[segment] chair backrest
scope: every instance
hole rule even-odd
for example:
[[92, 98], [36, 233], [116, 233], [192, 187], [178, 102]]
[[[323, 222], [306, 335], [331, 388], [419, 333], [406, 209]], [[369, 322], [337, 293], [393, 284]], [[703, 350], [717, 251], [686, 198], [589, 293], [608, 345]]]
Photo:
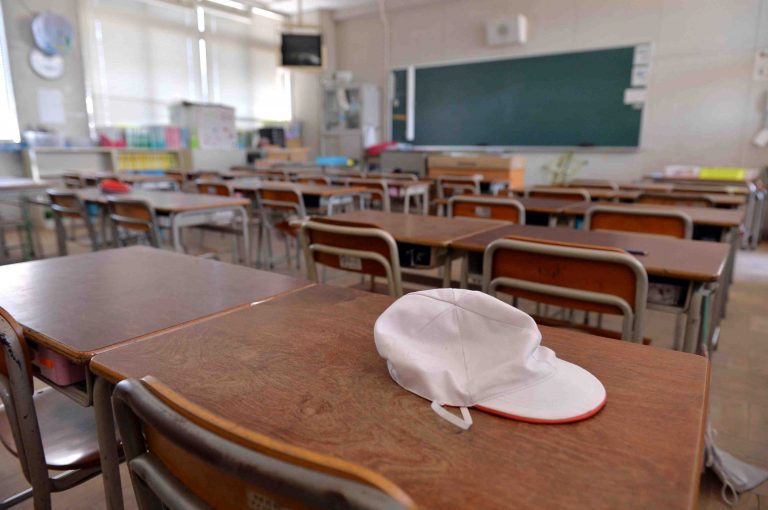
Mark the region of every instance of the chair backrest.
[[492, 295], [501, 292], [521, 298], [562, 307], [623, 316], [622, 339], [638, 342], [642, 340], [642, 320], [646, 305], [648, 282], [646, 271], [638, 261], [626, 252], [614, 248], [563, 243], [520, 237], [509, 237], [492, 242], [485, 250], [483, 271], [483, 290]]
[[83, 178], [80, 174], [76, 173], [66, 173], [62, 175], [62, 180], [65, 187], [69, 189], [77, 189], [85, 187], [85, 183]]
[[256, 197], [257, 205], [264, 215], [271, 212], [288, 213], [292, 213], [304, 219], [307, 215], [303, 199], [302, 193], [296, 189], [280, 187], [271, 187], [266, 183], [256, 191]]
[[215, 181], [202, 180], [198, 180], [196, 183], [198, 193], [202, 194], [206, 194], [222, 196], [231, 196], [231, 191], [228, 185], [224, 183]]
[[299, 183], [305, 184], [324, 185], [330, 185], [331, 181], [329, 177], [324, 175], [299, 174], [296, 177], [295, 181]]
[[159, 240], [158, 225], [155, 213], [149, 203], [143, 200], [133, 198], [114, 196], [108, 198], [108, 209], [114, 236], [117, 241], [119, 236], [118, 227], [128, 230], [139, 232], [146, 234], [151, 245], [155, 247], [159, 247]]
[[48, 189], [46, 192], [49, 198], [51, 209], [57, 217], [83, 218], [85, 214], [85, 208], [82, 201], [76, 192], [72, 191], [53, 189]]
[[180, 171], [176, 171], [166, 170], [165, 175], [172, 178], [176, 181], [179, 191], [184, 187], [184, 184], [186, 180], [186, 174]]
[[674, 194], [666, 193], [644, 192], [637, 199], [638, 203], [685, 206], [714, 207], [715, 203], [711, 198], [703, 195], [691, 194]]
[[573, 187], [594, 188], [615, 190], [619, 190], [619, 186], [616, 182], [608, 180], [598, 179], [575, 179], [565, 184], [568, 187]]
[[587, 190], [578, 188], [566, 188], [544, 187], [537, 187], [528, 191], [528, 197], [533, 198], [542, 198], [579, 201], [590, 201], [591, 199], [589, 192]]
[[309, 279], [317, 281], [318, 277], [316, 265], [320, 264], [342, 270], [387, 278], [390, 295], [397, 297], [402, 295], [402, 278], [397, 245], [393, 237], [387, 232], [378, 228], [374, 225], [363, 225], [330, 218], [314, 218], [302, 225], [300, 236], [305, 257]]
[[480, 195], [481, 189], [482, 175], [476, 175], [472, 176], [439, 176], [436, 181], [438, 198], [448, 198], [455, 195], [461, 195], [467, 193], [476, 195]]
[[362, 466], [288, 444], [241, 427], [209, 412], [184, 398], [155, 379], [148, 377], [141, 380], [131, 379], [116, 384], [112, 399], [139, 508], [143, 510], [166, 508], [171, 510], [184, 509], [300, 508], [309, 509], [413, 509], [415, 505], [405, 492], [386, 478]]
[[391, 212], [391, 203], [387, 185], [385, 179], [359, 178], [348, 178], [344, 180], [345, 185], [352, 186], [362, 187], [366, 188], [373, 199], [382, 202], [382, 211]]
[[199, 180], [215, 180], [220, 178], [222, 174], [218, 171], [212, 170], [202, 170], [196, 172], [196, 178]]
[[46, 467], [41, 435], [33, 400], [33, 384], [30, 352], [21, 327], [6, 310], [0, 307], [0, 371], [0, 399], [4, 405], [21, 466], [25, 477], [35, 487], [39, 487], [48, 482], [48, 472]]
[[523, 205], [517, 200], [513, 198], [492, 197], [464, 195], [451, 197], [448, 202], [448, 217], [464, 217], [503, 220], [520, 224], [525, 224], [525, 210]]
[[368, 178], [374, 178], [396, 180], [406, 180], [417, 181], [418, 177], [416, 174], [408, 172], [383, 172], [379, 173], [375, 172], [368, 173]]
[[693, 222], [689, 215], [683, 212], [674, 210], [644, 209], [638, 208], [614, 207], [607, 205], [597, 205], [589, 209], [585, 214], [584, 229], [589, 230], [608, 230], [654, 234], [669, 236], [684, 239], [690, 239], [693, 231]]

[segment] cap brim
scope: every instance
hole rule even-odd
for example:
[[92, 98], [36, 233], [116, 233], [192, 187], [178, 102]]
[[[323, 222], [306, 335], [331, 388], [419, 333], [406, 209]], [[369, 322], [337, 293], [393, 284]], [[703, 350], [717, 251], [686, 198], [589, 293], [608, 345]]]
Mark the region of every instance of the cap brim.
[[512, 419], [536, 423], [567, 423], [581, 420], [594, 416], [606, 403], [606, 392], [604, 386], [595, 376], [581, 367], [560, 359], [555, 359], [556, 369], [553, 375], [538, 384], [511, 392], [476, 404], [475, 408]]

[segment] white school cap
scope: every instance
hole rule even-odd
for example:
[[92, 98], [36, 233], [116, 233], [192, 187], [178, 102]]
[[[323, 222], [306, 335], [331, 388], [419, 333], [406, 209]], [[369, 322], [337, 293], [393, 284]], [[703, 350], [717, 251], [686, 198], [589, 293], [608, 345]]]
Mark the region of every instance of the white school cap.
[[[461, 428], [468, 429], [472, 422], [467, 407], [473, 407], [512, 419], [540, 423], [565, 423], [587, 418], [598, 412], [606, 402], [606, 390], [597, 378], [583, 368], [558, 358], [552, 350], [540, 345], [541, 335], [535, 322], [530, 316], [518, 309], [484, 293], [459, 289], [437, 289], [407, 294], [396, 301], [377, 320], [374, 330], [375, 341], [379, 354], [386, 359], [390, 376], [402, 387], [432, 402], [432, 408], [443, 417]], [[443, 409], [443, 405], [462, 407], [463, 420]]]

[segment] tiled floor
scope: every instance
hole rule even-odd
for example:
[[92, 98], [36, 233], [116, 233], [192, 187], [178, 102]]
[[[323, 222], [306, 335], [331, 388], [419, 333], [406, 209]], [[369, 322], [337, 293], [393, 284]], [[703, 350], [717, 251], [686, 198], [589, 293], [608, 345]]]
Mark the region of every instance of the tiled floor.
[[[768, 468], [768, 244], [763, 244], [759, 250], [751, 252], [740, 252], [737, 260], [735, 282], [732, 288], [727, 318], [723, 321], [720, 346], [712, 358], [712, 380], [710, 400], [712, 422], [718, 431], [718, 443], [732, 453], [757, 465]], [[104, 507], [101, 479], [97, 477], [83, 485], [54, 497], [54, 508], [94, 510]], [[17, 460], [0, 448], [0, 497], [6, 497], [26, 487]], [[654, 339], [654, 346], [667, 347], [672, 345], [673, 318], [668, 315], [650, 311], [646, 318], [646, 335]], [[699, 508], [706, 510], [730, 508], [720, 500], [720, 483], [710, 472], [702, 478]], [[754, 491], [743, 496], [735, 509], [768, 509], [768, 482]], [[204, 251], [218, 251], [222, 260], [229, 260], [230, 240], [218, 234], [206, 234]], [[360, 282], [358, 277], [332, 271], [327, 271], [326, 283], [350, 285]], [[123, 481], [128, 509], [136, 506], [123, 467]], [[43, 239], [48, 255], [54, 252], [52, 235], [46, 234]], [[70, 243], [70, 252], [75, 253], [87, 250], [82, 243]], [[283, 263], [276, 270], [284, 273], [297, 274], [296, 269], [290, 269]], [[16, 507], [21, 509], [32, 508], [31, 503], [26, 502]], [[283, 243], [273, 243], [278, 250]]]

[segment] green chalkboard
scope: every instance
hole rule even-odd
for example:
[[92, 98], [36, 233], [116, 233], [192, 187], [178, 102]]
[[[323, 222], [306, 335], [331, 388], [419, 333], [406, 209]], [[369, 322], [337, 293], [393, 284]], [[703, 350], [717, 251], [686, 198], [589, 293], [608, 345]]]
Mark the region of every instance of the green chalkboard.
[[[634, 47], [612, 49], [431, 67], [418, 67], [415, 73], [415, 145], [467, 146], [579, 146], [634, 147], [639, 145], [642, 111], [623, 103], [624, 91], [630, 87]], [[405, 70], [394, 70], [396, 102], [392, 109], [399, 121], [393, 115], [392, 132], [393, 140], [404, 141]]]

